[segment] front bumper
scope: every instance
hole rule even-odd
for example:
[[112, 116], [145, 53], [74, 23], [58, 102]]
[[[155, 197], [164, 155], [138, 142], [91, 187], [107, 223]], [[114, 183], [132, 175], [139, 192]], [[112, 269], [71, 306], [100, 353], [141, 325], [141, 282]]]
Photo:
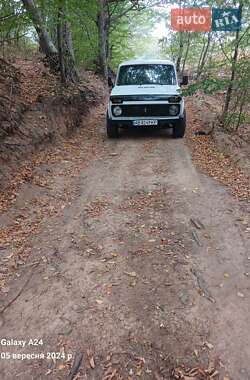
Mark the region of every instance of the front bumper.
[[158, 125], [152, 126], [134, 126], [133, 124], [133, 120], [138, 120], [138, 118], [131, 120], [126, 120], [110, 119], [109, 121], [111, 124], [120, 128], [133, 128], [138, 129], [145, 128], [160, 129], [171, 128], [182, 118], [180, 117], [176, 117], [174, 118], [168, 118], [164, 119], [164, 118], [159, 119], [153, 118], [151, 119], [156, 120], [158, 121]]

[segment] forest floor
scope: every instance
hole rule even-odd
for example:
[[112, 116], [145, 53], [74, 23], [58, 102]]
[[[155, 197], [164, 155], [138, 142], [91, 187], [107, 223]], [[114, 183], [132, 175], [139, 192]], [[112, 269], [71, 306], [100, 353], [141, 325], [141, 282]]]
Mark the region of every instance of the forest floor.
[[246, 174], [250, 177], [250, 131], [249, 124], [243, 124], [236, 130], [229, 133], [222, 128], [218, 127], [218, 120], [223, 108], [224, 100], [224, 93], [220, 93], [209, 95], [199, 92], [196, 96], [190, 99], [196, 114], [196, 119], [199, 119], [202, 123], [203, 129], [205, 132], [209, 132], [213, 131], [213, 138], [218, 149], [232, 160], [235, 164], [243, 169]]
[[[249, 183], [243, 172], [217, 150], [209, 136], [194, 136], [194, 130], [201, 127], [191, 100], [188, 103], [189, 132], [185, 140], [173, 140], [169, 131], [125, 131], [118, 140], [107, 140], [105, 130], [105, 105], [100, 104], [82, 121], [82, 127], [77, 133], [33, 157], [32, 174], [1, 194], [1, 204], [5, 210], [0, 217], [1, 232], [0, 253], [1, 295], [0, 326], [1, 338], [26, 341], [26, 346], [1, 344], [0, 380], [54, 380], [58, 379], [117, 380], [153, 379], [210, 380], [219, 378], [223, 380], [250, 380], [250, 338], [248, 317], [250, 308], [250, 223]], [[15, 359], [4, 359], [3, 352], [21, 355]], [[28, 345], [29, 339], [41, 338], [37, 345]], [[26, 354], [38, 354], [41, 358], [29, 359]]]

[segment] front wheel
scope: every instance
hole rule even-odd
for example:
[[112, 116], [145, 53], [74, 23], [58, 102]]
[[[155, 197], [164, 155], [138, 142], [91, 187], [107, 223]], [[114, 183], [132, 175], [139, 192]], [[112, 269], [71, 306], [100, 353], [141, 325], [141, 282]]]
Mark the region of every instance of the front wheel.
[[120, 135], [119, 134], [118, 126], [112, 123], [112, 122], [108, 117], [107, 115], [107, 120], [106, 124], [107, 134], [108, 138], [116, 138]]
[[186, 111], [184, 111], [184, 115], [182, 119], [180, 119], [174, 124], [173, 131], [173, 137], [176, 138], [183, 138], [185, 133], [186, 125]]

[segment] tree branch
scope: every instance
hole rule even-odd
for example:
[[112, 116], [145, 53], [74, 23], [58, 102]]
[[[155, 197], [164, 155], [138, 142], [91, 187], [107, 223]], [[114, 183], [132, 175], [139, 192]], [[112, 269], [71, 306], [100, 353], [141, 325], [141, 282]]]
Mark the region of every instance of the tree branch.
[[16, 17], [22, 16], [24, 13], [22, 12], [20, 13], [13, 13], [8, 15], [2, 16], [0, 17], [0, 21], [5, 21], [11, 18]]

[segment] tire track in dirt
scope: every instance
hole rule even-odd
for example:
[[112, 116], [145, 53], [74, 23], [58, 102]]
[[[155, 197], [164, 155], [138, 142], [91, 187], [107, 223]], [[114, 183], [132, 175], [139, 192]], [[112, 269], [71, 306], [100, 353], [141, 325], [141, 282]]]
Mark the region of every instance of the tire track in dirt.
[[[248, 377], [249, 340], [245, 318], [249, 305], [248, 277], [243, 274], [247, 271], [249, 242], [246, 226], [239, 221], [247, 218], [247, 204], [237, 202], [219, 183], [199, 172], [193, 165], [188, 149], [181, 140], [175, 141], [165, 132], [123, 133], [118, 141], [107, 141], [104, 136], [104, 120], [99, 117], [92, 121], [93, 132], [87, 141], [82, 141], [82, 147], [88, 144], [90, 148], [81, 154], [78, 163], [74, 151], [54, 167], [48, 163], [55, 185], [55, 193], [61, 193], [70, 186], [75, 194], [57, 214], [46, 217], [34, 234], [27, 237], [31, 249], [30, 262], [42, 257], [42, 262], [36, 269], [29, 286], [11, 307], [1, 330], [2, 335], [21, 338], [39, 336], [43, 337], [45, 344], [42, 350], [50, 351], [83, 352], [84, 358], [79, 379], [102, 379], [106, 370], [116, 371], [116, 378], [127, 379], [136, 375], [147, 380], [155, 378], [170, 379], [170, 371], [181, 362], [193, 367], [198, 364], [211, 365], [221, 360], [232, 379], [243, 380], [242, 368]], [[11, 380], [21, 373], [25, 373], [25, 380], [42, 379], [65, 379], [70, 364], [63, 361], [51, 362], [42, 360], [29, 365], [27, 361], [13, 363], [1, 362], [1, 379]], [[205, 297], [191, 269], [196, 269], [216, 302], [212, 303]], [[12, 294], [20, 286], [27, 271], [28, 267], [19, 272], [20, 276], [10, 285]], [[195, 230], [189, 218], [199, 219], [205, 225], [205, 230]], [[192, 239], [194, 230], [201, 241], [201, 247]], [[89, 364], [89, 351], [94, 355], [95, 366]], [[88, 160], [88, 153], [94, 149], [96, 153]], [[77, 170], [76, 175], [71, 177], [75, 165]], [[81, 167], [86, 157], [88, 164]], [[244, 299], [240, 298], [237, 293], [243, 293]], [[58, 172], [63, 172], [64, 176], [57, 176]]]

